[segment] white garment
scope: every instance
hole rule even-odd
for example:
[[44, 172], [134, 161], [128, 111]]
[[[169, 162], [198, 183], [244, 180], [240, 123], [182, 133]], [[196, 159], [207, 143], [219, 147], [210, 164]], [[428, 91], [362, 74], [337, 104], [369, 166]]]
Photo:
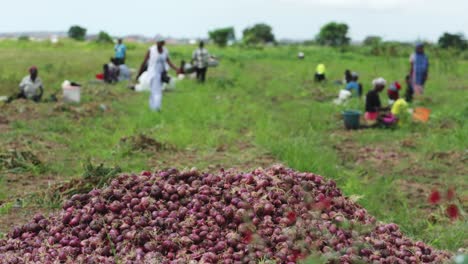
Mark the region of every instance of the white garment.
[[42, 86], [42, 82], [40, 78], [36, 77], [35, 81], [32, 81], [30, 75], [24, 77], [19, 85], [20, 89], [20, 90], [26, 97], [26, 98], [30, 99], [37, 95], [40, 90]]
[[166, 71], [166, 64], [169, 57], [169, 53], [167, 49], [163, 47], [162, 53], [159, 53], [156, 45], [153, 45], [149, 50], [150, 53], [148, 61], [148, 77], [150, 85], [151, 94], [149, 99], [150, 109], [157, 111], [161, 109], [162, 98], [163, 84], [161, 78], [163, 72]]
[[350, 91], [343, 89], [341, 90], [340, 91], [337, 99], [334, 99], [334, 103], [338, 105], [342, 104], [348, 100], [351, 97], [352, 93]]
[[148, 72], [146, 71], [142, 73], [138, 79], [138, 83], [139, 84], [135, 85], [135, 91], [139, 92], [144, 91], [150, 91], [150, 81], [148, 77]]

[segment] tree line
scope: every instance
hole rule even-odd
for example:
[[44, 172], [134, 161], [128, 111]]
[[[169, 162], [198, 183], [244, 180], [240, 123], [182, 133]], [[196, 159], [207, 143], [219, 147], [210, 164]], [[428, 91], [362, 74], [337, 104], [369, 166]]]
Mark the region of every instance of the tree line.
[[[338, 47], [350, 45], [351, 39], [348, 35], [349, 31], [349, 27], [346, 23], [330, 22], [321, 27], [320, 31], [315, 38], [314, 42], [320, 45]], [[260, 23], [243, 29], [241, 42], [247, 45], [270, 44], [275, 44], [276, 42], [272, 27], [264, 23]], [[438, 39], [438, 44], [441, 48], [448, 49], [453, 49], [464, 50], [468, 49], [468, 41], [462, 33], [450, 33], [446, 32]], [[208, 32], [209, 39], [219, 46], [224, 47], [237, 41], [234, 27], [225, 27], [217, 29]], [[70, 38], [81, 41], [85, 39], [87, 30], [81, 26], [75, 25], [70, 27], [68, 34]], [[382, 37], [377, 36], [368, 36], [363, 40], [363, 45], [368, 46], [377, 46], [383, 43]], [[113, 38], [107, 33], [102, 31], [97, 35], [96, 42], [103, 43], [109, 43], [113, 42]]]

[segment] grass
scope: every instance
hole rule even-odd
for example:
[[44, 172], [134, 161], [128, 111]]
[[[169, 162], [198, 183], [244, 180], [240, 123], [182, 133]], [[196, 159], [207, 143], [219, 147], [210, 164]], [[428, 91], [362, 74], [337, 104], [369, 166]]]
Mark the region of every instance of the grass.
[[[426, 198], [432, 188], [455, 186], [466, 212], [466, 172], [467, 130], [466, 123], [468, 112], [466, 101], [468, 94], [468, 61], [431, 57], [431, 73], [427, 91], [428, 100], [417, 104], [429, 107], [433, 112], [429, 124], [411, 124], [394, 130], [374, 129], [348, 132], [343, 129], [339, 113], [346, 108], [363, 109], [363, 102], [355, 98], [345, 106], [335, 106], [330, 100], [337, 95], [340, 87], [333, 84], [333, 80], [341, 79], [345, 69], [350, 68], [359, 72], [366, 92], [373, 77], [382, 76], [389, 80], [402, 80], [407, 70], [407, 57], [373, 57], [354, 52], [341, 52], [321, 47], [275, 47], [260, 49], [242, 49], [237, 47], [222, 49], [210, 47], [212, 52], [221, 58], [221, 67], [208, 71], [209, 80], [204, 86], [188, 80], [178, 83], [176, 91], [164, 94], [162, 113], [151, 113], [148, 108], [148, 93], [134, 94], [122, 84], [112, 86], [95, 84], [90, 81], [112, 54], [112, 46], [64, 41], [56, 46], [49, 43], [20, 43], [5, 41], [0, 43], [0, 58], [4, 62], [0, 69], [0, 94], [12, 93], [30, 65], [37, 64], [46, 87], [46, 96], [59, 91], [60, 83], [67, 79], [84, 84], [83, 104], [59, 110], [54, 103], [26, 104], [26, 111], [20, 114], [21, 102], [2, 108], [0, 115], [6, 115], [10, 119], [9, 129], [0, 133], [0, 146], [17, 145], [21, 148], [29, 148], [39, 156], [45, 164], [46, 172], [33, 173], [32, 185], [51, 175], [54, 181], [74, 179], [83, 174], [83, 165], [89, 157], [95, 163], [121, 167], [123, 171], [134, 172], [165, 166], [211, 168], [215, 165], [224, 167], [239, 166], [245, 170], [258, 166], [258, 157], [274, 156], [265, 163], [278, 161], [298, 170], [310, 171], [335, 179], [346, 195], [361, 195], [359, 202], [380, 221], [397, 223], [407, 235], [426, 242], [438, 248], [454, 251], [468, 245], [465, 235], [468, 231], [466, 220], [451, 222], [440, 214], [439, 209], [427, 205]], [[142, 134], [175, 147], [174, 152], [131, 151], [121, 143], [121, 138]], [[398, 162], [393, 165], [364, 158], [361, 162], [356, 162], [356, 156], [365, 146], [394, 151]], [[0, 178], [0, 199], [11, 200], [26, 195], [19, 186], [8, 182], [3, 174]], [[330, 83], [319, 85], [313, 83], [313, 71], [317, 62], [325, 62]], [[129, 48], [129, 66], [137, 68], [147, 47], [132, 44]], [[192, 48], [184, 46], [169, 46], [172, 57], [176, 62], [190, 57]], [[454, 152], [449, 158], [431, 159], [433, 153]], [[300, 49], [307, 55], [304, 61], [295, 60], [295, 55]], [[0, 211], [0, 223], [9, 217], [9, 211]], [[349, 148], [343, 153], [336, 149], [347, 142]], [[39, 185], [28, 187], [27, 192], [39, 191]], [[410, 148], [402, 145], [405, 140], [411, 142]], [[110, 110], [102, 111], [99, 104], [103, 104]], [[412, 186], [424, 189], [420, 194]], [[0, 225], [2, 232], [10, 227]], [[48, 204], [35, 204], [46, 209]]]

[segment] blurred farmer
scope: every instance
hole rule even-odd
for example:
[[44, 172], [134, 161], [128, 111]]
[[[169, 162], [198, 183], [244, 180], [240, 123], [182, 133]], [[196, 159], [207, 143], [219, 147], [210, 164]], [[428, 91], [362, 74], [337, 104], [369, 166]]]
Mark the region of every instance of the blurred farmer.
[[116, 64], [118, 65], [125, 64], [126, 54], [126, 47], [123, 43], [123, 41], [120, 37], [120, 39], [118, 39], [118, 43], [115, 46], [114, 51], [115, 49], [115, 54]]
[[154, 111], [160, 111], [162, 102], [163, 82], [166, 82], [168, 77], [166, 69], [166, 64], [167, 64], [178, 73], [181, 71], [174, 65], [170, 59], [169, 55], [169, 51], [164, 47], [166, 41], [162, 38], [158, 38], [153, 46], [150, 47], [146, 55], [136, 78], [137, 82], [140, 76], [145, 70], [147, 67], [147, 73], [150, 85], [151, 94], [149, 101], [150, 109]]
[[117, 59], [115, 58], [110, 58], [110, 61], [106, 64], [103, 65], [103, 69], [104, 81], [107, 83], [114, 83], [118, 82], [119, 72], [119, 68], [117, 65]]
[[326, 68], [324, 64], [321, 63], [317, 65], [315, 76], [315, 81], [317, 82], [321, 82], [326, 80]]
[[201, 41], [198, 48], [193, 52], [192, 59], [192, 64], [195, 66], [197, 79], [200, 82], [205, 82], [208, 65], [208, 63], [210, 56], [208, 51], [204, 47], [204, 43], [205, 42]]
[[388, 92], [388, 96], [391, 103], [391, 113], [397, 120], [397, 121], [400, 125], [405, 123], [408, 118], [408, 104], [405, 99], [399, 97], [399, 93], [401, 86], [398, 82], [393, 82], [389, 87]]
[[368, 124], [376, 124], [379, 117], [379, 113], [385, 110], [386, 109], [382, 108], [381, 102], [379, 97], [379, 93], [383, 91], [386, 85], [386, 81], [382, 78], [378, 78], [373, 80], [372, 85], [373, 85], [373, 89], [367, 93], [366, 97], [365, 108], [365, 120], [366, 120]]
[[401, 85], [397, 82], [393, 82], [395, 83], [390, 84], [388, 90], [387, 88], [387, 92], [389, 99], [389, 104], [392, 105], [395, 101], [399, 99], [399, 92], [401, 88]]
[[351, 79], [346, 85], [345, 90], [352, 92], [355, 96], [361, 97], [362, 93], [362, 84], [358, 83], [359, 77], [357, 73], [356, 72], [352, 72], [351, 75]]
[[412, 102], [414, 92], [412, 84], [411, 77], [412, 76], [408, 75], [405, 78], [406, 84], [407, 86], [405, 96], [407, 102]]
[[36, 66], [32, 66], [29, 70], [29, 75], [24, 77], [19, 85], [20, 90], [18, 95], [12, 98], [11, 99], [11, 100], [20, 98], [29, 99], [34, 101], [37, 102], [41, 100], [43, 93], [43, 85], [41, 80], [38, 76], [38, 70]]
[[352, 74], [350, 70], [348, 69], [346, 69], [345, 72], [344, 81], [346, 84], [352, 81]]
[[429, 63], [428, 57], [425, 55], [424, 48], [424, 44], [418, 43], [415, 49], [415, 53], [412, 54], [410, 58], [411, 69], [410, 70], [410, 75], [412, 79], [412, 85], [414, 92], [416, 96], [423, 95], [425, 82], [426, 82], [428, 77]]

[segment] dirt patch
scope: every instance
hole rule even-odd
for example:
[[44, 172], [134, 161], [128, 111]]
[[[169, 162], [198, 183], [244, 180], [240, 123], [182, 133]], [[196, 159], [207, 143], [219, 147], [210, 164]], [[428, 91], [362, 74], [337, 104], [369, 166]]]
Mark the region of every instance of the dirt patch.
[[9, 117], [9, 121], [14, 120], [30, 120], [37, 119], [41, 116], [40, 112], [41, 104], [33, 102], [29, 100], [22, 99], [18, 99], [8, 104], [3, 105], [1, 111]]
[[10, 123], [8, 119], [4, 116], [0, 115], [0, 133], [3, 133], [9, 131], [9, 123]]
[[412, 205], [418, 205], [418, 206], [427, 204], [426, 201], [432, 189], [436, 186], [441, 186], [441, 184], [433, 184], [432, 187], [425, 184], [422, 184], [412, 180], [407, 180], [401, 179], [397, 181], [396, 182], [396, 186], [397, 184], [402, 192], [402, 193], [406, 194], [407, 198], [408, 198], [408, 202], [412, 203]]
[[359, 146], [358, 143], [349, 140], [347, 141], [343, 141], [339, 144], [333, 146], [344, 163], [352, 163], [358, 165], [368, 165], [386, 171], [399, 164], [401, 160], [408, 158], [408, 154], [402, 152], [392, 147], [380, 146]]
[[0, 115], [0, 125], [5, 125], [9, 124], [9, 120], [4, 116]]
[[143, 134], [139, 134], [134, 136], [121, 138], [120, 140], [121, 144], [127, 145], [132, 151], [146, 151], [159, 152], [169, 150], [175, 150], [175, 147], [170, 145], [169, 144], [160, 142]]
[[99, 114], [105, 112], [111, 112], [111, 109], [106, 104], [93, 102], [94, 103], [90, 103], [78, 105], [74, 105], [63, 103], [57, 103], [53, 108], [54, 113], [60, 114], [61, 113], [70, 113], [74, 119], [78, 119], [97, 116]]
[[313, 97], [315, 101], [322, 102], [330, 102], [337, 96], [321, 89], [315, 88], [312, 91], [312, 97]]
[[455, 175], [468, 175], [468, 166], [466, 166], [468, 159], [468, 149], [463, 152], [459, 151], [436, 152], [435, 152], [428, 155], [428, 159], [433, 161], [437, 161], [439, 163], [451, 168]]
[[235, 168], [243, 171], [262, 167], [266, 168], [274, 164], [279, 163], [277, 159], [268, 153], [261, 152], [253, 145], [247, 142], [238, 142], [230, 147], [225, 145], [221, 145], [212, 150], [205, 150], [205, 151], [194, 149], [179, 150], [171, 152], [162, 152], [157, 156], [150, 157], [148, 161], [148, 167], [162, 169], [175, 167], [176, 168], [187, 168], [196, 167], [201, 170], [210, 172], [214, 172], [224, 168]]

